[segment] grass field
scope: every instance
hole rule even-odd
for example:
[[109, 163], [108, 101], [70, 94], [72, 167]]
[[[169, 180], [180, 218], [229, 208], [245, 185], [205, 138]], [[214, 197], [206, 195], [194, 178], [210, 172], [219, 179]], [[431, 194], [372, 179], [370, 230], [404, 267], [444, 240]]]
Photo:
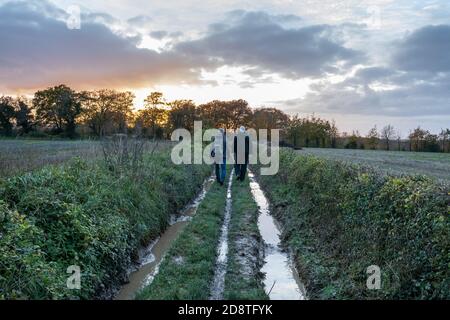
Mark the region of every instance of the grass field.
[[10, 139], [0, 139], [0, 177], [9, 176], [22, 173], [40, 168], [47, 165], [61, 164], [72, 158], [77, 156], [86, 159], [94, 157], [100, 153], [99, 142], [86, 140], [54, 140], [32, 140]]
[[310, 154], [321, 157], [355, 163], [374, 167], [384, 172], [397, 175], [408, 174], [416, 174], [425, 175], [436, 178], [441, 181], [450, 182], [450, 154], [446, 153], [412, 152], [372, 150], [359, 150], [339, 149], [317, 148], [306, 148], [303, 150], [296, 151], [300, 154]]
[[[25, 139], [0, 139], [0, 177], [8, 177], [38, 169], [48, 165], [56, 165], [64, 163], [73, 158], [78, 157], [84, 160], [91, 160], [103, 155], [102, 142], [94, 140], [47, 140]], [[149, 141], [145, 146], [145, 150], [151, 152], [155, 147], [159, 150], [166, 149], [171, 146], [170, 142], [160, 142], [155, 143]]]

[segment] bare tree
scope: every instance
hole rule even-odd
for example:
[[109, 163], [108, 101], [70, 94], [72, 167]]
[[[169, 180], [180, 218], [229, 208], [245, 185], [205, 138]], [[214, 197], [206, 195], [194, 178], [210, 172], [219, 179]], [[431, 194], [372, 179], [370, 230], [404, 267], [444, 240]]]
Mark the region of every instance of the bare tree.
[[383, 129], [381, 131], [381, 138], [385, 141], [386, 145], [386, 150], [390, 151], [390, 140], [392, 139], [395, 134], [394, 128], [392, 125], [388, 124], [387, 126], [383, 127]]

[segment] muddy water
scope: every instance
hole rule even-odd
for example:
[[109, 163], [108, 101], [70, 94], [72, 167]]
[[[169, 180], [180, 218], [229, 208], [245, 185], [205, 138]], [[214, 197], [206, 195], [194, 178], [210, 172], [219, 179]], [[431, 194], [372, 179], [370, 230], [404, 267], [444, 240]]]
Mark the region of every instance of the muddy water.
[[146, 247], [141, 249], [139, 252], [139, 261], [132, 271], [129, 276], [129, 282], [123, 286], [115, 297], [115, 300], [129, 300], [134, 299], [135, 295], [145, 286], [149, 285], [158, 271], [158, 267], [162, 260], [164, 255], [178, 235], [184, 228], [196, 212], [199, 205], [205, 197], [207, 192], [214, 181], [214, 177], [210, 176], [204, 183], [201, 191], [192, 202], [183, 209], [180, 214], [172, 216], [170, 221], [170, 225], [160, 237]]
[[231, 192], [234, 173], [234, 168], [230, 175], [229, 181], [227, 189], [227, 194], [225, 212], [224, 220], [222, 225], [220, 238], [219, 239], [219, 245], [217, 251], [217, 256], [215, 272], [212, 286], [211, 291], [210, 300], [222, 300], [223, 296], [225, 277], [227, 267], [228, 245], [228, 233], [231, 216], [232, 203]]
[[270, 214], [270, 208], [269, 203], [253, 174], [249, 171], [250, 186], [252, 194], [259, 207], [260, 214], [258, 220], [258, 227], [261, 235], [266, 245], [265, 252], [265, 258], [264, 265], [261, 271], [266, 274], [264, 282], [265, 288], [271, 300], [302, 300], [306, 299], [305, 289], [301, 282], [290, 258], [288, 254], [281, 249], [280, 245], [281, 241], [280, 239], [281, 229], [276, 220]]

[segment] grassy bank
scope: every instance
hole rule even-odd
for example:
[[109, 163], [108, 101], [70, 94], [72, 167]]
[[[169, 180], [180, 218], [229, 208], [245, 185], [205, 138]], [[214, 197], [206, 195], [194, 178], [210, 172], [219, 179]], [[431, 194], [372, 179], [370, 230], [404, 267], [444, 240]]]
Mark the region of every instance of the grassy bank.
[[225, 281], [225, 287], [224, 298], [231, 300], [261, 300], [268, 299], [262, 282], [264, 275], [260, 273], [263, 261], [263, 243], [257, 226], [259, 212], [257, 205], [251, 194], [248, 177], [244, 182], [237, 181], [233, 183], [232, 211], [229, 234], [229, 245], [228, 266]]
[[145, 288], [137, 295], [137, 299], [148, 299], [152, 300], [163, 299], [174, 300], [178, 299], [191, 300], [193, 299], [204, 300], [208, 299], [210, 292], [210, 287], [214, 274], [217, 246], [225, 209], [227, 187], [214, 183], [199, 207], [194, 217], [175, 241], [165, 257], [159, 268], [159, 272], [151, 284]]
[[[336, 299], [450, 299], [449, 249], [450, 234], [448, 188], [426, 177], [416, 176], [397, 177], [381, 175], [376, 171], [336, 161], [309, 156], [299, 156], [287, 151], [281, 151], [280, 172], [275, 176], [260, 176], [259, 180], [271, 199], [273, 211], [284, 227], [283, 237], [285, 242], [294, 252], [297, 268], [305, 284], [309, 298]], [[368, 290], [366, 286], [366, 268], [375, 264], [381, 268], [381, 290]]]
[[[136, 249], [143, 243], [158, 236], [167, 225], [169, 215], [180, 208], [193, 197], [210, 171], [210, 166], [176, 166], [171, 162], [169, 151], [161, 151], [146, 156], [139, 171], [125, 170], [114, 174], [99, 161], [93, 163], [75, 159], [63, 165], [46, 167], [31, 173], [0, 180], [0, 299], [28, 298], [33, 299], [85, 299], [99, 297], [108, 289], [120, 283]], [[81, 267], [81, 290], [70, 290], [66, 288], [67, 268], [73, 264]]]

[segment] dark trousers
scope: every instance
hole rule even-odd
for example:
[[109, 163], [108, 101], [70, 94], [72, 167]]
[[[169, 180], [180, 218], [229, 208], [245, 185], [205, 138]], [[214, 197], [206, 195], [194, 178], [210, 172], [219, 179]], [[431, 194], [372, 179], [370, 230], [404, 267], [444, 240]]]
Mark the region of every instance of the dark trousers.
[[247, 168], [247, 164], [235, 164], [235, 173], [238, 178], [238, 180], [244, 181], [246, 176]]
[[223, 184], [225, 180], [226, 174], [226, 164], [215, 164], [215, 170], [217, 181], [221, 184]]

